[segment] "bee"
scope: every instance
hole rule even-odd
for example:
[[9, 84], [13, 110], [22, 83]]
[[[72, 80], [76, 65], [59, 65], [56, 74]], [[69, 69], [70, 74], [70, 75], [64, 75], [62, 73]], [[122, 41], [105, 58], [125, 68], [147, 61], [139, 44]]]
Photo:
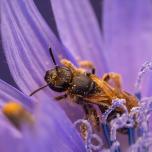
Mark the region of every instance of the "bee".
[[[47, 71], [44, 77], [44, 79], [46, 83], [47, 84], [43, 86], [32, 92], [30, 95], [31, 96], [40, 90], [46, 87], [48, 87], [54, 91], [57, 92], [63, 93], [62, 95], [55, 97], [56, 100], [60, 100], [65, 98], [70, 97], [71, 101], [82, 106], [84, 110], [86, 119], [93, 119], [94, 121], [94, 126], [100, 128], [100, 117], [95, 108], [94, 105], [97, 105], [102, 113], [104, 113], [112, 104], [112, 100], [115, 99], [119, 98], [126, 99], [126, 106], [129, 112], [131, 108], [137, 106], [138, 104], [137, 98], [127, 92], [122, 90], [121, 85], [121, 79], [119, 74], [115, 73], [108, 73], [104, 74], [102, 78], [97, 77], [95, 74], [95, 68], [91, 62], [87, 61], [83, 61], [79, 62], [80, 66], [81, 67], [77, 67], [72, 64], [73, 63], [66, 59], [61, 59], [61, 66], [58, 66], [55, 59], [51, 47], [49, 50], [51, 58], [53, 62], [55, 67], [54, 68]], [[110, 121], [115, 117], [117, 113], [122, 114], [123, 110], [119, 108], [116, 108], [116, 110], [110, 114], [107, 120]]]

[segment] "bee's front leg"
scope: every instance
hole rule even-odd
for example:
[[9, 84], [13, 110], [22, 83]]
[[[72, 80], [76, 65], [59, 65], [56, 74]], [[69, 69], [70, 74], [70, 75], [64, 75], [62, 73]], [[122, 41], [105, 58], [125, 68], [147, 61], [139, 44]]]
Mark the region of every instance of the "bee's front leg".
[[90, 69], [92, 74], [95, 74], [95, 68], [92, 62], [85, 60], [83, 61], [78, 61], [78, 62], [80, 66], [80, 68], [85, 69]]
[[61, 100], [67, 98], [68, 95], [67, 94], [63, 94], [63, 95], [58, 96], [53, 99], [57, 100]]
[[66, 59], [61, 59], [60, 62], [61, 64], [70, 69], [73, 71], [77, 70], [76, 69], [76, 68], [72, 63], [72, 62]]

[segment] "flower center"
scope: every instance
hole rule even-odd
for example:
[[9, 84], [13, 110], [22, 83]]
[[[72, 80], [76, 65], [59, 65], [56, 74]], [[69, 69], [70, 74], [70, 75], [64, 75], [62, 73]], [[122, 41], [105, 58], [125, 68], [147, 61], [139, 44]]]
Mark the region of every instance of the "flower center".
[[22, 124], [25, 123], [32, 124], [34, 121], [34, 119], [31, 113], [26, 110], [21, 104], [13, 101], [11, 101], [7, 103], [3, 106], [2, 111], [3, 113], [12, 124], [19, 129], [20, 129]]

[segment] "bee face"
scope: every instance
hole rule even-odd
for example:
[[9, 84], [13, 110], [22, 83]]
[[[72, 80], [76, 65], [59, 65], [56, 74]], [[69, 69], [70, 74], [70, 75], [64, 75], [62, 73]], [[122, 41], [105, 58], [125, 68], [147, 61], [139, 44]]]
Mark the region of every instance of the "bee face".
[[57, 67], [55, 68], [50, 70], [46, 72], [45, 78], [44, 78], [47, 83], [48, 83], [50, 88], [55, 91], [57, 92], [61, 92], [66, 91], [69, 86], [70, 83], [72, 79], [72, 74], [71, 70], [65, 67]]
[[95, 87], [95, 83], [90, 79], [92, 78], [89, 78], [86, 74], [82, 74], [80, 75], [74, 76], [71, 84], [70, 92], [77, 95], [84, 96], [88, 95], [94, 88]]

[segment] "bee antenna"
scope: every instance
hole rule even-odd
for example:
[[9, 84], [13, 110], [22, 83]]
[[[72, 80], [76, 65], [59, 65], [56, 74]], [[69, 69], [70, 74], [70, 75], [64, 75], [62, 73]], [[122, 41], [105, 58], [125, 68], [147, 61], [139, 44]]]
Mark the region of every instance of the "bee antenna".
[[49, 48], [50, 55], [55, 66], [57, 66], [57, 64], [54, 57], [53, 52], [51, 48]]
[[49, 84], [45, 84], [47, 85], [42, 86], [31, 93], [30, 94], [29, 96], [33, 96], [34, 94], [48, 86], [49, 86]]
[[52, 49], [53, 48], [49, 48], [50, 55], [55, 66], [56, 71], [58, 74], [58, 67], [55, 59], [54, 56]]

